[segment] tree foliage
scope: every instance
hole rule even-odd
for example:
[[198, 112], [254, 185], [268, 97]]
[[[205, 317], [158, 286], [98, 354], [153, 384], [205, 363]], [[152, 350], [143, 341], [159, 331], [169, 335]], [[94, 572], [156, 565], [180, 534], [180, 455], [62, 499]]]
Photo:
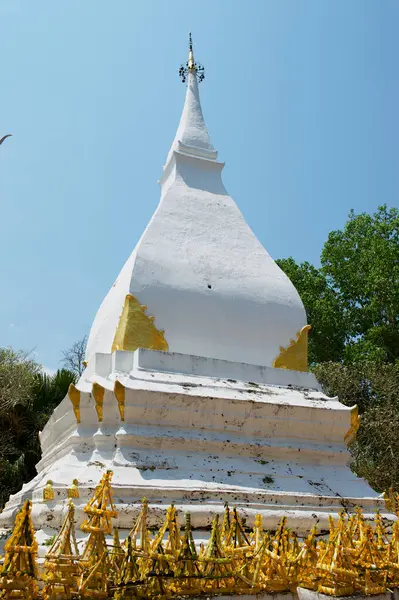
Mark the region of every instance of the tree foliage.
[[82, 339], [77, 341], [68, 349], [62, 352], [63, 357], [62, 362], [63, 367], [68, 370], [74, 373], [78, 378], [83, 372], [85, 367], [84, 363], [87, 341], [87, 336], [85, 335]]
[[353, 458], [352, 468], [358, 476], [365, 478], [378, 491], [387, 490], [391, 487], [399, 492], [399, 438], [397, 434], [399, 427], [399, 361], [392, 363], [384, 363], [372, 361], [363, 361], [347, 365], [329, 362], [315, 366], [313, 370], [327, 394], [333, 396], [337, 395], [341, 401], [350, 406], [357, 405], [361, 416], [360, 427], [355, 440], [350, 447]]
[[30, 399], [31, 390], [35, 380], [35, 376], [39, 374], [41, 369], [40, 366], [25, 353], [21, 352], [16, 352], [9, 348], [0, 348], [0, 417], [6, 415], [10, 408], [16, 405], [23, 405]]
[[31, 480], [36, 474], [35, 466], [41, 457], [39, 434], [54, 409], [65, 396], [70, 383], [75, 381], [75, 375], [65, 370], [58, 371], [54, 376], [49, 376], [42, 373], [39, 365], [26, 354], [22, 352], [16, 352], [9, 348], [0, 348], [0, 506], [6, 502], [10, 494], [19, 490], [24, 482]]
[[346, 349], [345, 358], [349, 360], [362, 360], [368, 358], [392, 362], [399, 357], [399, 211], [395, 208], [388, 209], [386, 205], [379, 208], [373, 216], [365, 213], [356, 216], [352, 210], [343, 230], [334, 231], [330, 233], [323, 249], [321, 259], [323, 271], [327, 276], [331, 286], [339, 294], [348, 316], [347, 324], [350, 341]]
[[298, 265], [293, 258], [277, 260], [279, 265], [293, 281], [304, 303], [312, 329], [310, 340], [310, 359], [312, 363], [328, 361], [343, 361], [347, 363], [368, 360], [392, 362], [399, 358], [399, 211], [395, 208], [388, 209], [384, 204], [372, 215], [364, 213], [356, 216], [352, 210], [344, 228], [330, 233], [321, 254], [321, 265], [319, 269], [306, 262]]

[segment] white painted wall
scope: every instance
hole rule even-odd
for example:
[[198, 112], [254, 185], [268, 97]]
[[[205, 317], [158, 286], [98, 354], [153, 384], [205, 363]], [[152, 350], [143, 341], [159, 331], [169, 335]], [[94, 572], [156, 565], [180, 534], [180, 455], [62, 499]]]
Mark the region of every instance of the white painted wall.
[[[124, 352], [96, 355], [79, 382], [81, 423], [77, 424], [69, 398], [65, 398], [55, 410], [40, 436], [43, 457], [37, 466], [38, 475], [10, 499], [0, 516], [0, 528], [9, 528], [24, 499], [32, 497], [35, 528], [56, 527], [60, 525], [67, 501], [67, 490], [75, 476], [79, 480], [80, 498], [75, 509], [78, 521], [84, 518], [83, 507], [105, 469], [112, 469], [119, 527], [129, 529], [139, 509], [141, 498], [146, 496], [151, 504], [150, 519], [159, 525], [167, 505], [173, 502], [178, 510], [191, 512], [193, 526], [202, 528], [209, 525], [215, 512], [222, 513], [225, 500], [238, 507], [250, 524], [258, 511], [263, 515], [265, 527], [275, 528], [281, 516], [286, 514], [290, 526], [303, 534], [318, 520], [320, 529], [328, 526], [328, 515], [336, 515], [344, 504], [353, 507], [359, 504], [368, 515], [379, 508], [384, 512], [384, 500], [364, 480], [357, 478], [348, 465], [350, 456], [345, 443], [345, 436], [351, 426], [351, 409], [314, 387], [312, 374], [302, 373], [299, 381], [294, 378], [295, 372], [226, 363], [222, 361], [141, 350], [134, 353]], [[99, 424], [92, 391], [93, 382], [104, 387], [103, 421]], [[125, 386], [125, 420], [121, 421], [118, 405], [113, 392], [115, 379]], [[48, 479], [52, 479], [56, 497], [50, 504], [43, 501], [43, 489]], [[244, 378], [251, 374], [251, 381], [239, 380], [240, 373]]]
[[172, 145], [162, 180], [161, 201], [146, 230], [97, 313], [90, 335], [87, 351], [88, 361], [95, 352], [110, 352], [126, 294], [131, 293], [148, 307], [148, 314], [154, 316], [157, 329], [163, 329], [171, 352], [271, 367], [281, 345], [286, 347], [306, 323], [306, 314], [296, 289], [259, 242], [223, 185], [221, 175], [223, 164], [216, 162], [216, 156], [203, 120], [195, 76], [190, 73], [186, 102], [176, 138]]

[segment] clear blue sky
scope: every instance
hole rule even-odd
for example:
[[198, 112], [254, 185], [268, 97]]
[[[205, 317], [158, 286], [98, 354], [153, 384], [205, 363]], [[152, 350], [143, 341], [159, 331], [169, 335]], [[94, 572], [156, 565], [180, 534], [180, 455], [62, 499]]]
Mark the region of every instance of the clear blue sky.
[[185, 90], [176, 73], [180, 63], [186, 60], [188, 30], [193, 32], [196, 58], [206, 66], [206, 80], [201, 86], [202, 105], [212, 140], [226, 164], [223, 181], [255, 232], [274, 258], [292, 255], [297, 260], [318, 263], [320, 252], [329, 231], [344, 226], [349, 209], [370, 212], [383, 202], [397, 206], [399, 183], [398, 154], [399, 126], [398, 37], [399, 5], [397, 0], [209, 0], [196, 1], [178, 0], [0, 0], [0, 44], [1, 70], [0, 134], [14, 134], [0, 148], [0, 263], [1, 283], [0, 344], [35, 351], [38, 360], [50, 368], [58, 368], [61, 351], [88, 332], [98, 307], [146, 225], [159, 200], [158, 179], [180, 117]]

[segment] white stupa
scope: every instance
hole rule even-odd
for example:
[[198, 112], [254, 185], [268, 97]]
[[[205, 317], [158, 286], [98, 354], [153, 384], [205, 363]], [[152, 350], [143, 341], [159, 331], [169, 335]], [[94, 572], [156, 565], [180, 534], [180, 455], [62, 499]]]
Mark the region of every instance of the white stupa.
[[[101, 305], [92, 325], [87, 348], [87, 366], [80, 380], [54, 412], [41, 435], [43, 457], [37, 466], [38, 476], [11, 498], [0, 517], [2, 527], [9, 527], [24, 498], [32, 498], [35, 528], [59, 527], [73, 478], [78, 480], [80, 499], [76, 499], [78, 516], [104, 470], [112, 468], [119, 527], [130, 528], [143, 496], [148, 497], [153, 518], [161, 517], [169, 503], [191, 512], [193, 526], [203, 528], [210, 524], [212, 513], [222, 512], [225, 501], [238, 507], [250, 523], [255, 513], [262, 512], [265, 527], [274, 527], [282, 514], [287, 515], [290, 526], [304, 534], [317, 519], [321, 528], [344, 506], [362, 506], [366, 514], [385, 506], [382, 498], [350, 470], [347, 443], [357, 430], [357, 410], [325, 396], [313, 374], [307, 373], [307, 323], [305, 310], [296, 289], [257, 239], [221, 181], [223, 163], [219, 162], [204, 122], [198, 88], [200, 73], [190, 45], [189, 60], [181, 73], [188, 85], [182, 117], [161, 176], [161, 199], [152, 219]], [[48, 501], [43, 493], [47, 481], [51, 479], [56, 498]]]

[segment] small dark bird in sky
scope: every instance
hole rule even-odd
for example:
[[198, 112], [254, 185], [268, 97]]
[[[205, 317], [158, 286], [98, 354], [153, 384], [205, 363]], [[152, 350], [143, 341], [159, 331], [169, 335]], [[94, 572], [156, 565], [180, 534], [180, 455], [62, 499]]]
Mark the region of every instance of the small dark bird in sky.
[[12, 134], [8, 134], [4, 136], [0, 139], [0, 146], [4, 141], [5, 139], [12, 136]]

